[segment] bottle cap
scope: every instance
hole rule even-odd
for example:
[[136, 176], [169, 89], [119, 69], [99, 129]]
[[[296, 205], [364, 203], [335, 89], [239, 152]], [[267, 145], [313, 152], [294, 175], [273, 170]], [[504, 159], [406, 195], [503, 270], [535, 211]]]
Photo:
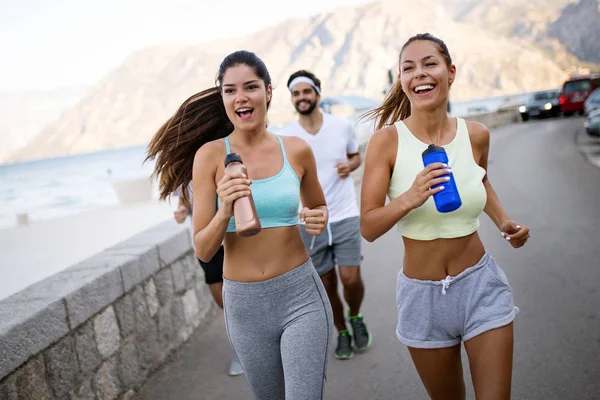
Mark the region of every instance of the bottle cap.
[[429, 154], [435, 152], [444, 152], [445, 154], [445, 150], [443, 147], [434, 145], [435, 144], [430, 144], [426, 150], [422, 153], [422, 157], [424, 157]]
[[242, 163], [242, 159], [240, 155], [236, 153], [230, 153], [225, 157], [224, 164], [226, 168], [228, 164], [232, 162], [237, 162]]

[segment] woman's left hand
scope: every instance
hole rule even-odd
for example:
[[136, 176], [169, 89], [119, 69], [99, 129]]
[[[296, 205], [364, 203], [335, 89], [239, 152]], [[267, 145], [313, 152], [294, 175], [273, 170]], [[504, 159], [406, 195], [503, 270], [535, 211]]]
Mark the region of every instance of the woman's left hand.
[[528, 240], [530, 238], [529, 229], [526, 225], [520, 225], [513, 221], [505, 221], [501, 226], [501, 232], [503, 237], [515, 248], [519, 248], [523, 246]]
[[319, 236], [322, 232], [326, 224], [326, 220], [325, 213], [320, 209], [311, 209], [304, 207], [300, 213], [300, 222], [304, 222], [306, 224], [305, 226], [306, 232], [314, 236]]

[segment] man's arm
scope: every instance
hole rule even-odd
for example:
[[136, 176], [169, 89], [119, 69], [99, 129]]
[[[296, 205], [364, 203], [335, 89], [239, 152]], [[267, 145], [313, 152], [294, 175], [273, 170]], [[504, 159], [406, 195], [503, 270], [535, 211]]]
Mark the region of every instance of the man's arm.
[[351, 172], [357, 169], [361, 164], [361, 157], [360, 153], [356, 153], [354, 154], [348, 154], [348, 160], [347, 165], [348, 163], [349, 171]]
[[338, 171], [338, 175], [342, 178], [346, 178], [350, 173], [358, 168], [361, 164], [361, 158], [357, 141], [356, 134], [352, 126], [349, 122], [346, 129], [347, 141], [346, 149], [348, 162], [341, 162], [336, 165]]

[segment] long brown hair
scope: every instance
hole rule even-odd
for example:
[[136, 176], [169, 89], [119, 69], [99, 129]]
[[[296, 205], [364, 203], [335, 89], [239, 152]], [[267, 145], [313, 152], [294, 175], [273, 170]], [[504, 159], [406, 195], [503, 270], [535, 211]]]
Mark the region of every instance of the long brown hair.
[[[376, 131], [397, 121], [405, 119], [411, 115], [411, 107], [410, 102], [405, 92], [403, 91], [399, 77], [401, 71], [398, 71], [398, 76], [380, 106], [363, 114], [361, 118], [371, 119], [375, 120], [376, 126]], [[448, 67], [452, 66], [452, 59], [445, 43], [440, 39], [428, 33], [418, 34], [408, 39], [401, 49], [399, 57], [399, 60], [405, 48], [411, 43], [418, 40], [426, 40], [431, 41], [437, 44], [441, 53], [445, 60]]]
[[[215, 82], [215, 87], [197, 93], [185, 100], [172, 117], [163, 124], [154, 135], [148, 145], [146, 161], [156, 159], [152, 178], [158, 178], [160, 200], [164, 200], [181, 186], [181, 196], [185, 204], [191, 204], [187, 188], [192, 179], [193, 162], [197, 150], [206, 143], [228, 136], [233, 131], [234, 126], [227, 116], [222, 97], [222, 82], [224, 74], [229, 68], [240, 65], [246, 65], [254, 70], [258, 77], [262, 79], [267, 88], [271, 83], [271, 78], [263, 61], [252, 52], [242, 50], [229, 54], [221, 63]], [[270, 100], [267, 104], [267, 110], [270, 104]]]

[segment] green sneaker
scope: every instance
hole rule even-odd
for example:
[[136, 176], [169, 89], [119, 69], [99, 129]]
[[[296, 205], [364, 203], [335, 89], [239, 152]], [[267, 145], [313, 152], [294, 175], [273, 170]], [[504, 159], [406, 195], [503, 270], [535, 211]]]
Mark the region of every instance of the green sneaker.
[[338, 344], [335, 351], [335, 357], [338, 359], [349, 359], [353, 357], [352, 342], [352, 337], [348, 331], [349, 330], [340, 331], [338, 338]]
[[357, 315], [353, 317], [349, 317], [349, 321], [352, 328], [354, 339], [354, 344], [357, 351], [363, 351], [367, 349], [371, 346], [372, 341], [372, 337], [370, 332], [367, 328], [363, 320], [362, 312]]

